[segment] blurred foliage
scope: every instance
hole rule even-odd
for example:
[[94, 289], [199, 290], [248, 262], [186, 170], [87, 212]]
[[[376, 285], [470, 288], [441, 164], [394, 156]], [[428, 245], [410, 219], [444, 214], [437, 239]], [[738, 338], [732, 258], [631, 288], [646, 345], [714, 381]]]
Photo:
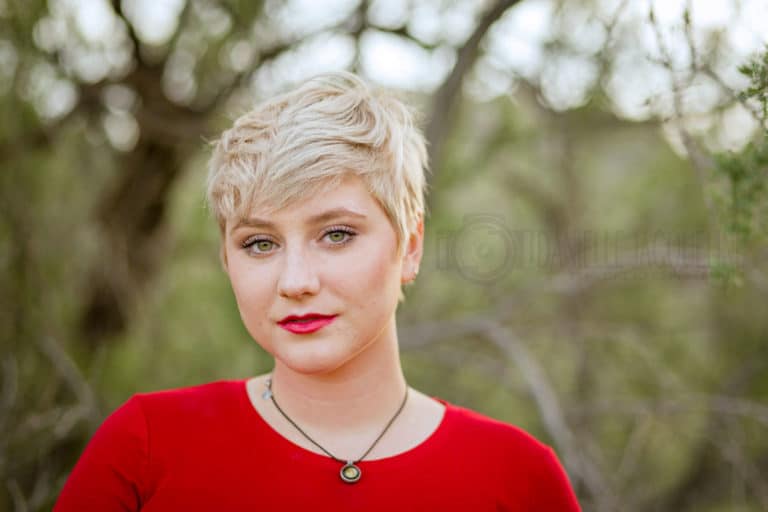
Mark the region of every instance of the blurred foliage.
[[768, 172], [768, 46], [766, 50], [746, 64], [739, 67], [739, 72], [749, 80], [749, 85], [737, 95], [741, 101], [753, 101], [757, 103], [762, 129], [757, 140], [751, 141], [740, 151], [717, 155], [717, 163], [716, 170], [726, 178], [730, 186], [730, 193], [726, 201], [727, 209], [728, 228], [745, 240], [756, 238], [759, 241], [765, 241], [768, 236]]
[[[738, 92], [739, 101], [755, 103], [760, 128], [754, 140], [749, 141], [741, 151], [730, 151], [714, 155], [716, 182], [724, 181], [726, 185], [717, 189], [716, 197], [727, 232], [732, 233], [742, 246], [763, 247], [768, 239], [768, 46], [764, 51], [739, 68], [739, 72], [748, 79], [749, 85], [742, 91]], [[723, 261], [716, 261], [712, 276], [724, 282], [739, 285], [744, 283], [744, 269]]]
[[766, 210], [766, 201], [768, 189], [766, 185], [766, 175], [768, 171], [768, 142], [764, 135], [759, 142], [751, 142], [741, 152], [718, 155], [717, 162], [717, 170], [726, 177], [730, 185], [730, 191], [727, 204], [728, 228], [745, 240], [757, 237], [762, 240], [768, 232], [768, 210]]
[[[715, 155], [715, 183], [722, 208], [712, 212], [692, 162], [675, 150], [656, 118], [627, 120], [615, 112], [600, 79], [584, 104], [554, 109], [542, 81], [529, 76], [488, 102], [466, 96], [460, 103], [434, 179], [421, 274], [398, 312], [405, 373], [412, 387], [524, 427], [565, 454], [567, 448], [548, 422], [523, 364], [504, 348], [522, 348], [554, 392], [580, 461], [591, 464], [596, 476], [590, 481], [577, 465], [569, 467], [585, 510], [755, 511], [768, 509], [768, 408], [768, 385], [765, 245], [767, 148], [763, 132], [740, 151]], [[113, 66], [92, 77], [84, 66], [92, 57], [84, 35], [73, 29], [58, 40], [51, 21], [61, 2], [0, 2], [0, 157], [0, 352], [3, 358], [0, 407], [0, 510], [49, 510], [72, 465], [103, 417], [134, 393], [254, 375], [269, 370], [271, 361], [244, 329], [218, 255], [218, 231], [202, 204], [207, 150], [204, 143], [252, 101], [254, 80], [274, 85], [277, 76], [311, 62], [288, 60], [313, 32], [285, 30], [275, 2], [196, 0], [182, 3], [177, 30], [165, 42], [147, 43], [120, 10], [131, 2], [111, 2], [116, 18], [110, 43], [99, 49]], [[100, 283], [108, 283], [108, 298], [124, 320], [105, 331], [83, 329], [85, 315]], [[741, 69], [752, 81], [735, 100], [760, 105], [765, 121], [767, 53]], [[360, 38], [367, 28], [357, 5], [328, 24], [330, 32]], [[597, 2], [564, 3], [559, 10], [595, 22]], [[71, 111], [51, 111], [50, 97], [75, 91]], [[408, 39], [416, 28], [409, 21], [376, 28]], [[546, 50], [573, 55], [573, 31]], [[500, 345], [476, 324], [497, 325], [509, 338]], [[606, 69], [621, 61], [605, 49], [592, 52]], [[428, 111], [432, 97], [421, 94], [412, 97]], [[436, 2], [435, 13], [462, 2]], [[546, 53], [547, 70], [561, 55]], [[568, 32], [568, 19], [557, 21]]]
[[749, 79], [750, 85], [743, 91], [739, 93], [740, 99], [745, 100], [755, 99], [759, 104], [761, 109], [763, 121], [768, 119], [768, 45], [764, 51], [747, 63], [739, 67], [739, 71]]

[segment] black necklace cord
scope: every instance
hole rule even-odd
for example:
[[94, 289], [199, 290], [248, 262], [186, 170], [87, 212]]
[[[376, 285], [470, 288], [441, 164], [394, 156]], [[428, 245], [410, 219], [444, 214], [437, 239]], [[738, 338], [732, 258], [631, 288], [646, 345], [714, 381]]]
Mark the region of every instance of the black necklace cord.
[[330, 457], [338, 462], [354, 464], [363, 460], [371, 451], [388, 430], [405, 406], [408, 396], [408, 387], [407, 384], [404, 397], [398, 409], [392, 417], [379, 435], [364, 454], [356, 460], [350, 461], [340, 459], [332, 454], [313, 439], [290, 418], [282, 409], [277, 402], [272, 391], [272, 380], [270, 376], [267, 380], [267, 391], [264, 396], [268, 396], [282, 416], [288, 421], [308, 440]]

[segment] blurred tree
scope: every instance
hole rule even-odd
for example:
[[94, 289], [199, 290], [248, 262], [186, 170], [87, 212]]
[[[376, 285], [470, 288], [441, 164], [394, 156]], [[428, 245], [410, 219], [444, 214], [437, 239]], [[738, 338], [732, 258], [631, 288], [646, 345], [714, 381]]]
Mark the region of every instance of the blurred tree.
[[[587, 510], [763, 510], [768, 506], [768, 447], [766, 442], [768, 377], [764, 356], [768, 327], [760, 309], [765, 302], [765, 133], [758, 129], [751, 144], [725, 152], [724, 133], [749, 123], [725, 122], [735, 110], [766, 128], [766, 53], [742, 67], [748, 86], [725, 79], [736, 64], [727, 33], [694, 30], [695, 2], [688, 2], [671, 29], [654, 10], [628, 1], [436, 0], [421, 2], [350, 1], [312, 24], [288, 2], [202, 0], [81, 2], [0, 0], [0, 203], [0, 343], [3, 349], [0, 413], [0, 510], [48, 510], [72, 465], [103, 414], [133, 392], [252, 373], [268, 361], [243, 349], [244, 334], [226, 284], [217, 268], [215, 232], [202, 210], [203, 146], [264, 83], [276, 90], [314, 68], [306, 47], [334, 37], [353, 49], [344, 65], [366, 74], [366, 37], [384, 33], [447, 62], [425, 99], [432, 165], [429, 237], [436, 244], [402, 314], [404, 358], [412, 385], [525, 426], [559, 449]], [[516, 69], [514, 59], [525, 53], [509, 39], [538, 31], [529, 14], [539, 8], [549, 12], [537, 65]], [[458, 37], [441, 18], [454, 9], [471, 20]], [[725, 225], [741, 236], [741, 245], [713, 248]], [[720, 272], [729, 278], [708, 283], [708, 272]], [[675, 239], [676, 233], [699, 233], [702, 239]], [[402, 15], [380, 16], [398, 4]], [[496, 90], [492, 102], [477, 98]], [[423, 318], [451, 319], [436, 325]]]

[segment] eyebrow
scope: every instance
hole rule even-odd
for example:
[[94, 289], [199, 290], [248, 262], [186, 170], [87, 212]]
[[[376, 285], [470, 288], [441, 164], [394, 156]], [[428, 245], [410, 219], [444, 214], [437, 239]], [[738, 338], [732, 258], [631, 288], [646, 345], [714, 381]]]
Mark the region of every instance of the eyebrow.
[[[318, 224], [341, 217], [351, 217], [361, 219], [367, 218], [366, 215], [341, 207], [328, 210], [312, 216], [308, 219], [308, 223], [312, 225]], [[275, 224], [267, 220], [253, 217], [240, 219], [237, 224], [231, 228], [230, 233], [242, 227], [249, 227], [265, 229], [271, 229], [275, 228]]]

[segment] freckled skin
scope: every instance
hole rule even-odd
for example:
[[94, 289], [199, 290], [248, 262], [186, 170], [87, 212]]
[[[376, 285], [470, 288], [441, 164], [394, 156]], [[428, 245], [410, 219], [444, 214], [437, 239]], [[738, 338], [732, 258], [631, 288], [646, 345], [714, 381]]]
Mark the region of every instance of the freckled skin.
[[[405, 254], [398, 258], [396, 233], [384, 211], [359, 178], [349, 175], [337, 189], [274, 212], [253, 211], [252, 216], [272, 221], [274, 228], [241, 227], [231, 232], [232, 222], [227, 223], [224, 250], [225, 267], [230, 279], [243, 322], [251, 336], [280, 363], [295, 371], [308, 374], [333, 372], [353, 363], [365, 364], [363, 354], [383, 349], [381, 344], [396, 344], [395, 313], [401, 283], [412, 278], [421, 258], [422, 233], [409, 239]], [[276, 324], [286, 315], [307, 313], [338, 314], [332, 323], [311, 334], [293, 334]], [[315, 224], [308, 223], [311, 216], [340, 206], [365, 215], [365, 219], [346, 216]], [[353, 231], [355, 235], [328, 233], [339, 227]], [[265, 240], [246, 248], [241, 245], [255, 239]]]

